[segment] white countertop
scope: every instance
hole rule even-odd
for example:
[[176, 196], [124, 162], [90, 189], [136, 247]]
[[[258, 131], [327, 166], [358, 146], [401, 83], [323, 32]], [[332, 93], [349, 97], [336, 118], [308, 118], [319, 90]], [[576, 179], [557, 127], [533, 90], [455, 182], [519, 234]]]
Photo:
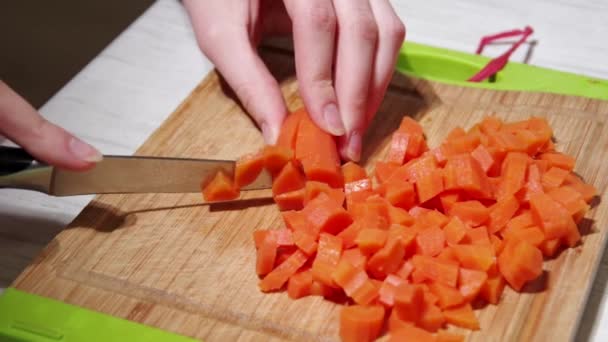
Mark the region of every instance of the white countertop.
[[[179, 2], [172, 0], [159, 0], [40, 109], [44, 116], [93, 144], [106, 154], [132, 154], [191, 91], [213, 67], [199, 51], [186, 15]], [[416, 42], [470, 52], [474, 51], [481, 36], [530, 25], [535, 29], [533, 50], [529, 59], [531, 64], [608, 79], [608, 1], [604, 0], [535, 0], [487, 1], [392, 0], [393, 5], [408, 27], [407, 39]], [[20, 261], [23, 266], [29, 263], [41, 245], [72, 220], [93, 197], [87, 196], [68, 198], [52, 198], [36, 193], [4, 189], [0, 194], [0, 225], [21, 233], [21, 239], [0, 254]], [[608, 257], [604, 257], [583, 322], [580, 338], [601, 341], [608, 341], [608, 308], [603, 304], [607, 293], [604, 288], [608, 278]], [[511, 60], [524, 61], [529, 46], [522, 46]], [[505, 49], [505, 44], [489, 47], [484, 54], [494, 55]]]

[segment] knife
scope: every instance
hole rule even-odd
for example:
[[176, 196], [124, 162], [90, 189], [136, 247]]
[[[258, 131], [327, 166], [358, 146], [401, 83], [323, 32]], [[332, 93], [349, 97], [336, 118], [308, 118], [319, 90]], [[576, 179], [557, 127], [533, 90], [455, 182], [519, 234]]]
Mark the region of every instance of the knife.
[[[33, 190], [55, 196], [66, 196], [92, 194], [127, 193], [197, 193], [220, 171], [232, 177], [234, 173], [236, 161], [227, 160], [170, 158], [138, 156], [127, 156], [107, 155], [90, 170], [79, 172], [71, 171], [47, 165], [38, 161], [23, 149], [19, 148], [0, 146], [0, 188], [13, 188]], [[271, 187], [271, 176], [264, 170], [253, 183], [240, 190], [248, 190], [266, 189]]]

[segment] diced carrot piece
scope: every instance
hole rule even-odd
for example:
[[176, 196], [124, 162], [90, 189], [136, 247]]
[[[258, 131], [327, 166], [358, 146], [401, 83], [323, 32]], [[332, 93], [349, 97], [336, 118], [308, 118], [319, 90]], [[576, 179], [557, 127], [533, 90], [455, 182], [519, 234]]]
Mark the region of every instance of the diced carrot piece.
[[572, 157], [562, 153], [558, 152], [552, 152], [548, 153], [543, 153], [538, 157], [542, 160], [547, 160], [550, 164], [550, 165], [554, 167], [558, 167], [570, 171], [574, 170], [575, 163], [575, 159]]
[[324, 193], [334, 201], [338, 206], [342, 206], [344, 202], [345, 195], [342, 189], [332, 188], [328, 185], [324, 183], [315, 181], [308, 181], [305, 185], [304, 205], [308, 204], [312, 199], [316, 198], [319, 194]]
[[300, 122], [307, 114], [305, 109], [301, 108], [287, 116], [282, 125], [280, 133], [277, 141], [277, 145], [283, 147], [295, 150], [296, 141], [298, 128], [299, 128]]
[[277, 244], [277, 247], [292, 246], [294, 245], [293, 235], [291, 231], [287, 229], [265, 230], [257, 230], [253, 232], [256, 249], [260, 247], [267, 235], [272, 234]]
[[272, 234], [268, 234], [267, 233], [262, 235], [262, 239], [257, 247], [256, 270], [257, 274], [261, 276], [265, 275], [269, 273], [273, 270], [277, 254], [277, 250], [278, 246], [276, 236]]
[[385, 312], [383, 307], [379, 306], [370, 306], [352, 305], [343, 308], [340, 314], [340, 336], [342, 341], [347, 342], [370, 342], [375, 340], [379, 335], [383, 325]]
[[467, 228], [465, 224], [457, 217], [452, 217], [449, 222], [444, 228], [445, 237], [448, 245], [452, 245], [457, 244], [462, 241], [466, 234]]
[[442, 146], [444, 153], [449, 156], [467, 153], [469, 154], [478, 146], [480, 142], [480, 136], [473, 134], [471, 135], [466, 135], [449, 140], [445, 142]]
[[440, 308], [435, 305], [428, 302], [425, 302], [423, 309], [419, 318], [416, 324], [427, 331], [435, 332], [436, 331], [445, 325], [446, 320]]
[[525, 210], [520, 214], [511, 219], [506, 225], [506, 227], [503, 231], [508, 231], [514, 229], [526, 228], [535, 225], [532, 215], [530, 210]]
[[561, 238], [567, 235], [570, 223], [572, 219], [567, 210], [549, 196], [543, 193], [531, 195], [530, 201], [530, 205], [533, 219], [537, 226], [541, 227], [543, 230], [547, 239]]
[[527, 154], [516, 152], [512, 152], [507, 154], [503, 162], [502, 167], [501, 181], [497, 190], [496, 197], [499, 200], [509, 195], [512, 195], [516, 193], [523, 187], [528, 163], [528, 158]]
[[459, 263], [459, 262], [452, 248], [447, 247], [446, 249], [445, 247], [437, 257], [438, 259], [454, 263]]
[[417, 223], [421, 226], [426, 228], [427, 227], [436, 226], [443, 227], [449, 222], [450, 218], [437, 210], [429, 210], [421, 214], [417, 219]]
[[471, 153], [471, 155], [479, 164], [481, 168], [486, 174], [494, 164], [494, 159], [487, 149], [487, 148], [482, 145], [478, 145]]
[[409, 209], [416, 204], [416, 193], [412, 184], [404, 180], [393, 180], [384, 184], [384, 196], [393, 206], [405, 209]]
[[211, 181], [207, 184], [202, 189], [203, 196], [205, 200], [210, 202], [215, 201], [224, 201], [233, 200], [239, 197], [239, 190], [235, 186], [232, 180], [223, 172], [218, 172]]
[[388, 236], [388, 232], [383, 229], [369, 228], [365, 228], [360, 230], [355, 241], [359, 248], [364, 254], [369, 255], [374, 253], [382, 248], [385, 244]]
[[285, 223], [287, 227], [293, 231], [297, 231], [299, 230], [311, 233], [310, 224], [306, 218], [300, 211], [286, 211], [282, 212], [282, 216]]
[[437, 333], [436, 338], [436, 342], [464, 342], [464, 336], [456, 333], [441, 330]]
[[438, 195], [444, 190], [443, 179], [443, 172], [439, 169], [433, 169], [426, 173], [417, 176], [416, 187], [417, 192], [420, 203], [424, 203]]
[[408, 279], [411, 273], [413, 272], [414, 268], [413, 264], [410, 259], [409, 259], [405, 261], [395, 273], [399, 277], [404, 279]]
[[582, 212], [586, 210], [588, 207], [581, 194], [572, 187], [570, 186], [562, 186], [557, 188], [550, 190], [547, 194], [553, 199], [567, 209], [569, 213], [573, 216]]
[[520, 204], [514, 196], [510, 195], [511, 196], [505, 196], [491, 207], [489, 213], [488, 226], [490, 233], [495, 233], [503, 229], [519, 208]]
[[293, 238], [295, 245], [307, 255], [311, 255], [316, 252], [318, 245], [316, 241], [315, 242], [315, 237], [305, 232], [305, 231], [300, 230], [293, 233]]
[[340, 238], [326, 233], [321, 233], [319, 236], [319, 240], [317, 249], [317, 253], [312, 265], [312, 271], [313, 279], [322, 283], [328, 286], [334, 286], [332, 278], [332, 273], [340, 260], [343, 248], [342, 241]]
[[418, 253], [423, 255], [432, 256], [436, 256], [444, 249], [445, 243], [446, 238], [443, 230], [437, 226], [434, 226], [420, 231], [416, 237], [416, 242]]
[[457, 217], [465, 223], [474, 227], [478, 226], [482, 224], [488, 219], [489, 215], [489, 209], [482, 204], [478, 201], [466, 201], [462, 202], [458, 202], [453, 205], [450, 214]]
[[378, 298], [379, 292], [379, 284], [378, 286], [374, 283], [377, 281], [373, 279], [369, 279], [363, 283], [351, 296], [354, 302], [361, 305], [367, 305], [373, 302]]
[[495, 305], [498, 304], [506, 283], [502, 275], [498, 274], [488, 278], [482, 287], [480, 291], [480, 297], [490, 303]]
[[408, 145], [410, 138], [410, 134], [405, 132], [396, 131], [396, 132], [392, 134], [391, 140], [389, 148], [388, 153], [385, 159], [388, 162], [394, 163], [401, 164], [405, 161], [406, 153], [408, 149]]
[[516, 240], [507, 243], [501, 254], [498, 257], [498, 264], [500, 272], [511, 287], [517, 291], [520, 291], [525, 283], [535, 279], [542, 274], [542, 269], [543, 257], [541, 251], [526, 241]]
[[483, 271], [464, 268], [460, 268], [459, 278], [458, 282], [459, 290], [463, 297], [465, 301], [470, 302], [477, 297], [483, 287], [488, 279], [487, 273]]
[[434, 282], [429, 284], [430, 291], [438, 297], [438, 303], [440, 308], [444, 309], [462, 304], [465, 299], [462, 295], [458, 289], [439, 283]]
[[345, 183], [344, 189], [344, 193], [347, 195], [354, 193], [360, 192], [367, 191], [371, 192], [372, 188], [372, 183], [370, 179], [369, 178], [366, 178], [362, 179]]
[[466, 136], [466, 132], [463, 128], [458, 126], [458, 127], [453, 128], [448, 134], [445, 139], [447, 141], [451, 141], [458, 138]]
[[342, 174], [340, 168], [340, 161], [334, 137], [322, 130], [314, 124], [312, 120], [307, 116], [302, 118], [298, 130], [295, 152], [296, 158], [301, 162], [308, 180], [314, 180], [326, 183], [333, 187], [338, 188], [343, 186]]
[[263, 148], [264, 167], [274, 176], [278, 174], [284, 167], [288, 162], [292, 161], [294, 157], [294, 153], [292, 149], [288, 147], [274, 145], [270, 145]]
[[383, 183], [387, 181], [388, 179], [392, 177], [393, 174], [400, 165], [399, 164], [386, 162], [378, 161], [375, 166], [374, 174], [379, 183]]
[[434, 335], [426, 330], [416, 327], [411, 324], [404, 324], [403, 326], [395, 330], [391, 330], [389, 336], [389, 342], [413, 341], [420, 342], [436, 342], [436, 339]]
[[495, 255], [492, 245], [455, 245], [451, 247], [453, 250], [462, 267], [480, 270], [487, 271], [494, 262]]
[[355, 267], [360, 268], [362, 268], [366, 265], [367, 261], [367, 256], [363, 254], [359, 248], [352, 248], [348, 249], [345, 249], [342, 254], [341, 260], [345, 260], [347, 261]]
[[375, 200], [373, 196], [367, 199], [364, 203], [357, 203], [350, 207], [348, 211], [354, 220], [359, 220], [368, 228], [375, 228], [386, 229], [389, 225], [389, 204], [383, 199], [378, 196]]
[[281, 193], [274, 196], [274, 200], [277, 205], [281, 211], [296, 210], [300, 210], [304, 207], [305, 189], [298, 189], [292, 191]]
[[414, 223], [414, 218], [406, 210], [392, 206], [388, 206], [389, 224], [397, 224], [401, 225], [408, 226]]
[[443, 167], [447, 161], [447, 157], [444, 152], [442, 148], [444, 146], [439, 146], [435, 148], [431, 150], [430, 149], [430, 154], [434, 157], [437, 164]]
[[369, 278], [365, 271], [362, 267], [357, 267], [353, 265], [347, 260], [341, 260], [337, 265], [334, 270], [332, 274], [332, 279], [334, 283], [341, 287], [344, 291], [346, 295], [351, 296], [366, 282], [367, 282]]
[[480, 123], [480, 127], [482, 132], [486, 134], [490, 134], [495, 132], [499, 130], [501, 127], [503, 123], [501, 119], [494, 116], [485, 116]]
[[257, 153], [249, 154], [243, 156], [236, 161], [235, 168], [235, 172], [234, 183], [237, 188], [242, 188], [254, 182], [264, 168], [264, 158], [262, 152]]
[[360, 191], [352, 192], [353, 191], [349, 192], [347, 190], [346, 197], [346, 207], [349, 208], [358, 203], [364, 203], [370, 197], [374, 196], [378, 194], [375, 190], [358, 190]]
[[467, 244], [478, 245], [488, 245], [492, 243], [489, 236], [488, 231], [486, 226], [482, 226], [480, 227], [467, 229], [465, 233], [465, 237], [462, 242]]
[[335, 201], [325, 194], [321, 193], [307, 204], [301, 212], [307, 219], [310, 224], [311, 231], [316, 233], [323, 232], [327, 232], [335, 234], [341, 231], [352, 223], [352, 218], [343, 208], [335, 203]]
[[564, 182], [570, 171], [556, 167], [551, 167], [547, 172], [543, 174], [541, 180], [542, 184], [546, 189], [550, 189], [559, 187]]
[[394, 297], [394, 312], [396, 313], [400, 320], [412, 322], [417, 321], [419, 312], [423, 309], [424, 303], [424, 291], [422, 286], [418, 285], [403, 283], [397, 287]]
[[406, 253], [410, 252], [410, 247], [414, 247], [415, 237], [416, 239], [417, 232], [410, 228], [398, 224], [394, 224], [389, 228], [388, 235], [388, 239], [396, 239], [400, 241], [402, 245], [406, 250]]
[[345, 184], [365, 179], [368, 179], [367, 173], [362, 167], [357, 164], [353, 162], [349, 161], [341, 166], [341, 170], [343, 175], [344, 182]]
[[455, 191], [444, 191], [444, 192], [438, 195], [441, 205], [443, 212], [449, 212], [454, 204], [460, 200], [460, 193]]
[[543, 232], [540, 228], [534, 226], [530, 227], [516, 230], [512, 230], [504, 234], [505, 240], [521, 240], [526, 241], [536, 247], [539, 247], [545, 240], [545, 236]]
[[554, 239], [550, 240], [546, 240], [541, 243], [539, 247], [544, 256], [549, 257], [553, 257], [561, 246], [561, 240], [559, 239]]
[[447, 162], [443, 170], [444, 175], [444, 190], [461, 190], [471, 194], [485, 198], [491, 197], [492, 190], [488, 178], [477, 161], [473, 159], [470, 155], [464, 154], [449, 157]]
[[392, 308], [394, 304], [394, 299], [397, 288], [402, 284], [406, 282], [406, 280], [393, 274], [389, 274], [384, 280], [379, 290], [379, 300], [384, 306]]
[[496, 235], [491, 234], [490, 237], [490, 241], [494, 249], [496, 255], [500, 254], [500, 253], [504, 247], [504, 243], [503, 239], [502, 239]]
[[342, 239], [344, 248], [350, 248], [356, 245], [356, 239], [360, 230], [363, 229], [362, 221], [354, 221], [346, 228], [340, 232], [337, 236]]
[[416, 207], [412, 207], [408, 212], [410, 215], [416, 219], [418, 219], [428, 212], [432, 211], [431, 209], [425, 208], [418, 206], [414, 206]]
[[288, 162], [273, 181], [272, 190], [274, 196], [284, 193], [300, 189], [305, 186], [305, 179], [303, 174], [295, 167], [293, 163]]
[[457, 283], [459, 265], [450, 262], [427, 256], [417, 255], [413, 255], [412, 261], [416, 271], [418, 271], [427, 279], [445, 284], [449, 286], [455, 287]]
[[391, 176], [389, 180], [394, 179], [403, 179], [403, 175], [409, 182], [416, 183], [421, 177], [430, 173], [434, 170], [439, 169], [433, 156], [426, 155], [419, 158], [411, 160], [411, 161], [396, 170]]
[[375, 253], [369, 260], [367, 264], [367, 269], [373, 277], [383, 279], [387, 274], [395, 272], [398, 270], [405, 255], [405, 249], [400, 239], [395, 238], [387, 240], [385, 246]]
[[289, 297], [293, 299], [301, 298], [307, 296], [311, 294], [311, 289], [313, 281], [312, 274], [309, 268], [308, 270], [297, 273], [290, 277], [288, 281], [287, 292]]
[[593, 185], [584, 183], [579, 177], [574, 174], [569, 174], [566, 179], [565, 184], [572, 187], [582, 195], [584, 200], [588, 203], [595, 197], [597, 193], [597, 189]]
[[259, 283], [260, 289], [264, 292], [279, 290], [288, 280], [294, 274], [305, 264], [308, 258], [302, 251], [296, 250], [288, 259], [283, 262], [276, 268], [266, 275]]
[[469, 303], [466, 303], [459, 306], [447, 309], [443, 311], [445, 317], [447, 322], [456, 326], [473, 330], [479, 330], [480, 328], [479, 322]]

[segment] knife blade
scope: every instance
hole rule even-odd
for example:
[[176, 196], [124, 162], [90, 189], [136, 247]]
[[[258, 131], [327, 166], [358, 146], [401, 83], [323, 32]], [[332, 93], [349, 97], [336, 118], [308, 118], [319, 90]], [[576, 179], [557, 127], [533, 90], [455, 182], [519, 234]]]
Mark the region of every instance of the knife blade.
[[[92, 194], [127, 193], [197, 193], [220, 171], [231, 177], [234, 175], [236, 162], [229, 160], [173, 158], [138, 156], [125, 156], [107, 155], [90, 170], [78, 172], [61, 169], [38, 162], [22, 149], [10, 147], [0, 147], [0, 187], [16, 188], [33, 190], [56, 196], [66, 196]], [[271, 176], [264, 170], [255, 181], [241, 190], [249, 190], [266, 189], [272, 186]]]

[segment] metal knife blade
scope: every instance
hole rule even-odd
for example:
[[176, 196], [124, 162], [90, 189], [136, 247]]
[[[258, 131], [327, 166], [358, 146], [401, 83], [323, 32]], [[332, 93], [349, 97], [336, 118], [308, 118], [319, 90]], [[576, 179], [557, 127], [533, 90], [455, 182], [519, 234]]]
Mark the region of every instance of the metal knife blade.
[[[129, 156], [104, 156], [103, 160], [90, 170], [82, 172], [69, 171], [33, 162], [30, 166], [17, 172], [0, 175], [0, 187], [22, 188], [40, 191], [55, 196], [66, 196], [90, 194], [125, 193], [197, 193], [220, 171], [231, 177], [234, 175], [236, 161], [224, 160], [172, 158]], [[253, 190], [270, 188], [272, 184], [271, 176], [264, 170], [253, 183], [241, 190]]]

